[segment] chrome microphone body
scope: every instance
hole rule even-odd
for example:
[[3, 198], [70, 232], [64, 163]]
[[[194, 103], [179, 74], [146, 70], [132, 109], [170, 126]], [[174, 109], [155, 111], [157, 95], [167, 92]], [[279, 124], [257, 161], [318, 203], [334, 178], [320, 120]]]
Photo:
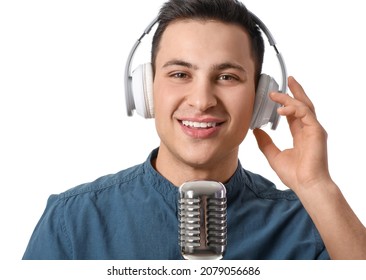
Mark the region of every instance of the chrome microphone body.
[[218, 182], [212, 181], [192, 181], [182, 184], [179, 190], [180, 199], [179, 200], [179, 240], [182, 256], [186, 259], [191, 259], [195, 260], [200, 259], [221, 259], [225, 251], [227, 242], [227, 222], [226, 199], [226, 190], [224, 185]]

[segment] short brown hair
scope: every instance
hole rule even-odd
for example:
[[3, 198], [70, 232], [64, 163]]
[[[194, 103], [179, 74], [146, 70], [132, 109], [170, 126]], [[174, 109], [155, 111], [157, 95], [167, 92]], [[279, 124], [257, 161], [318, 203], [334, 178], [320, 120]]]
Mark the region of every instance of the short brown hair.
[[186, 19], [209, 20], [217, 20], [225, 23], [236, 24], [242, 27], [249, 35], [251, 42], [251, 51], [255, 64], [255, 77], [257, 82], [261, 73], [264, 53], [264, 42], [259, 28], [256, 24], [246, 7], [240, 2], [236, 0], [168, 0], [162, 7], [158, 16], [158, 26], [153, 38], [152, 46], [151, 59], [154, 71], [155, 73], [155, 63], [158, 50], [162, 35], [169, 24], [174, 21]]

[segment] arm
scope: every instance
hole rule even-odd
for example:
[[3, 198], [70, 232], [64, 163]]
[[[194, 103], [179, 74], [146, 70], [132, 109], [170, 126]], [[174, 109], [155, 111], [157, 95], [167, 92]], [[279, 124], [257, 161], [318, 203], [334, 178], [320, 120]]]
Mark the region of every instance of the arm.
[[277, 148], [267, 133], [259, 129], [253, 130], [260, 149], [266, 157], [272, 167], [284, 184], [293, 190], [299, 198], [312, 219], [319, 232], [332, 259], [366, 259], [366, 229], [351, 209], [337, 185], [332, 180], [328, 170], [327, 147], [327, 133], [317, 120], [314, 107], [301, 86], [294, 78], [289, 77], [289, 87], [294, 96], [277, 93], [272, 93], [271, 98], [282, 105], [277, 111], [281, 116], [286, 116], [293, 139], [293, 148], [282, 151]]

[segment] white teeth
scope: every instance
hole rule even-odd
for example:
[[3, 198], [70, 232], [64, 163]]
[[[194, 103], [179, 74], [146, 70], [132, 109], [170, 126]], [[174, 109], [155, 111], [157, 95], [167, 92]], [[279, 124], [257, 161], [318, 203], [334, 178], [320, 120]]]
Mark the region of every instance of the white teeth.
[[182, 124], [188, 127], [200, 128], [215, 127], [217, 124], [214, 122], [196, 122], [188, 121], [184, 120], [183, 122], [182, 120]]

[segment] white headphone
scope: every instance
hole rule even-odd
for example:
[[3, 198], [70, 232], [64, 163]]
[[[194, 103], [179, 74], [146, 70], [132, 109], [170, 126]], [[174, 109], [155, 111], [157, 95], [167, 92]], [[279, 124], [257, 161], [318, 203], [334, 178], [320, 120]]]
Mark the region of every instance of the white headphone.
[[[138, 114], [145, 118], [154, 118], [153, 92], [153, 74], [151, 62], [140, 65], [131, 73], [131, 64], [137, 48], [144, 36], [148, 34], [154, 25], [159, 21], [156, 17], [147, 27], [143, 33], [133, 46], [130, 52], [126, 63], [125, 72], [125, 95], [127, 112], [128, 116], [132, 116], [132, 111], [135, 109]], [[253, 13], [249, 12], [258, 26], [267, 37], [270, 45], [274, 48], [281, 67], [282, 81], [282, 86], [280, 91], [277, 82], [269, 75], [262, 73], [257, 87], [253, 113], [250, 127], [251, 129], [258, 128], [268, 123], [272, 123], [271, 129], [276, 130], [279, 120], [279, 116], [276, 109], [281, 105], [274, 102], [269, 98], [269, 93], [273, 91], [286, 92], [287, 88], [287, 73], [284, 61], [276, 46], [275, 40], [270, 32], [263, 22]]]

